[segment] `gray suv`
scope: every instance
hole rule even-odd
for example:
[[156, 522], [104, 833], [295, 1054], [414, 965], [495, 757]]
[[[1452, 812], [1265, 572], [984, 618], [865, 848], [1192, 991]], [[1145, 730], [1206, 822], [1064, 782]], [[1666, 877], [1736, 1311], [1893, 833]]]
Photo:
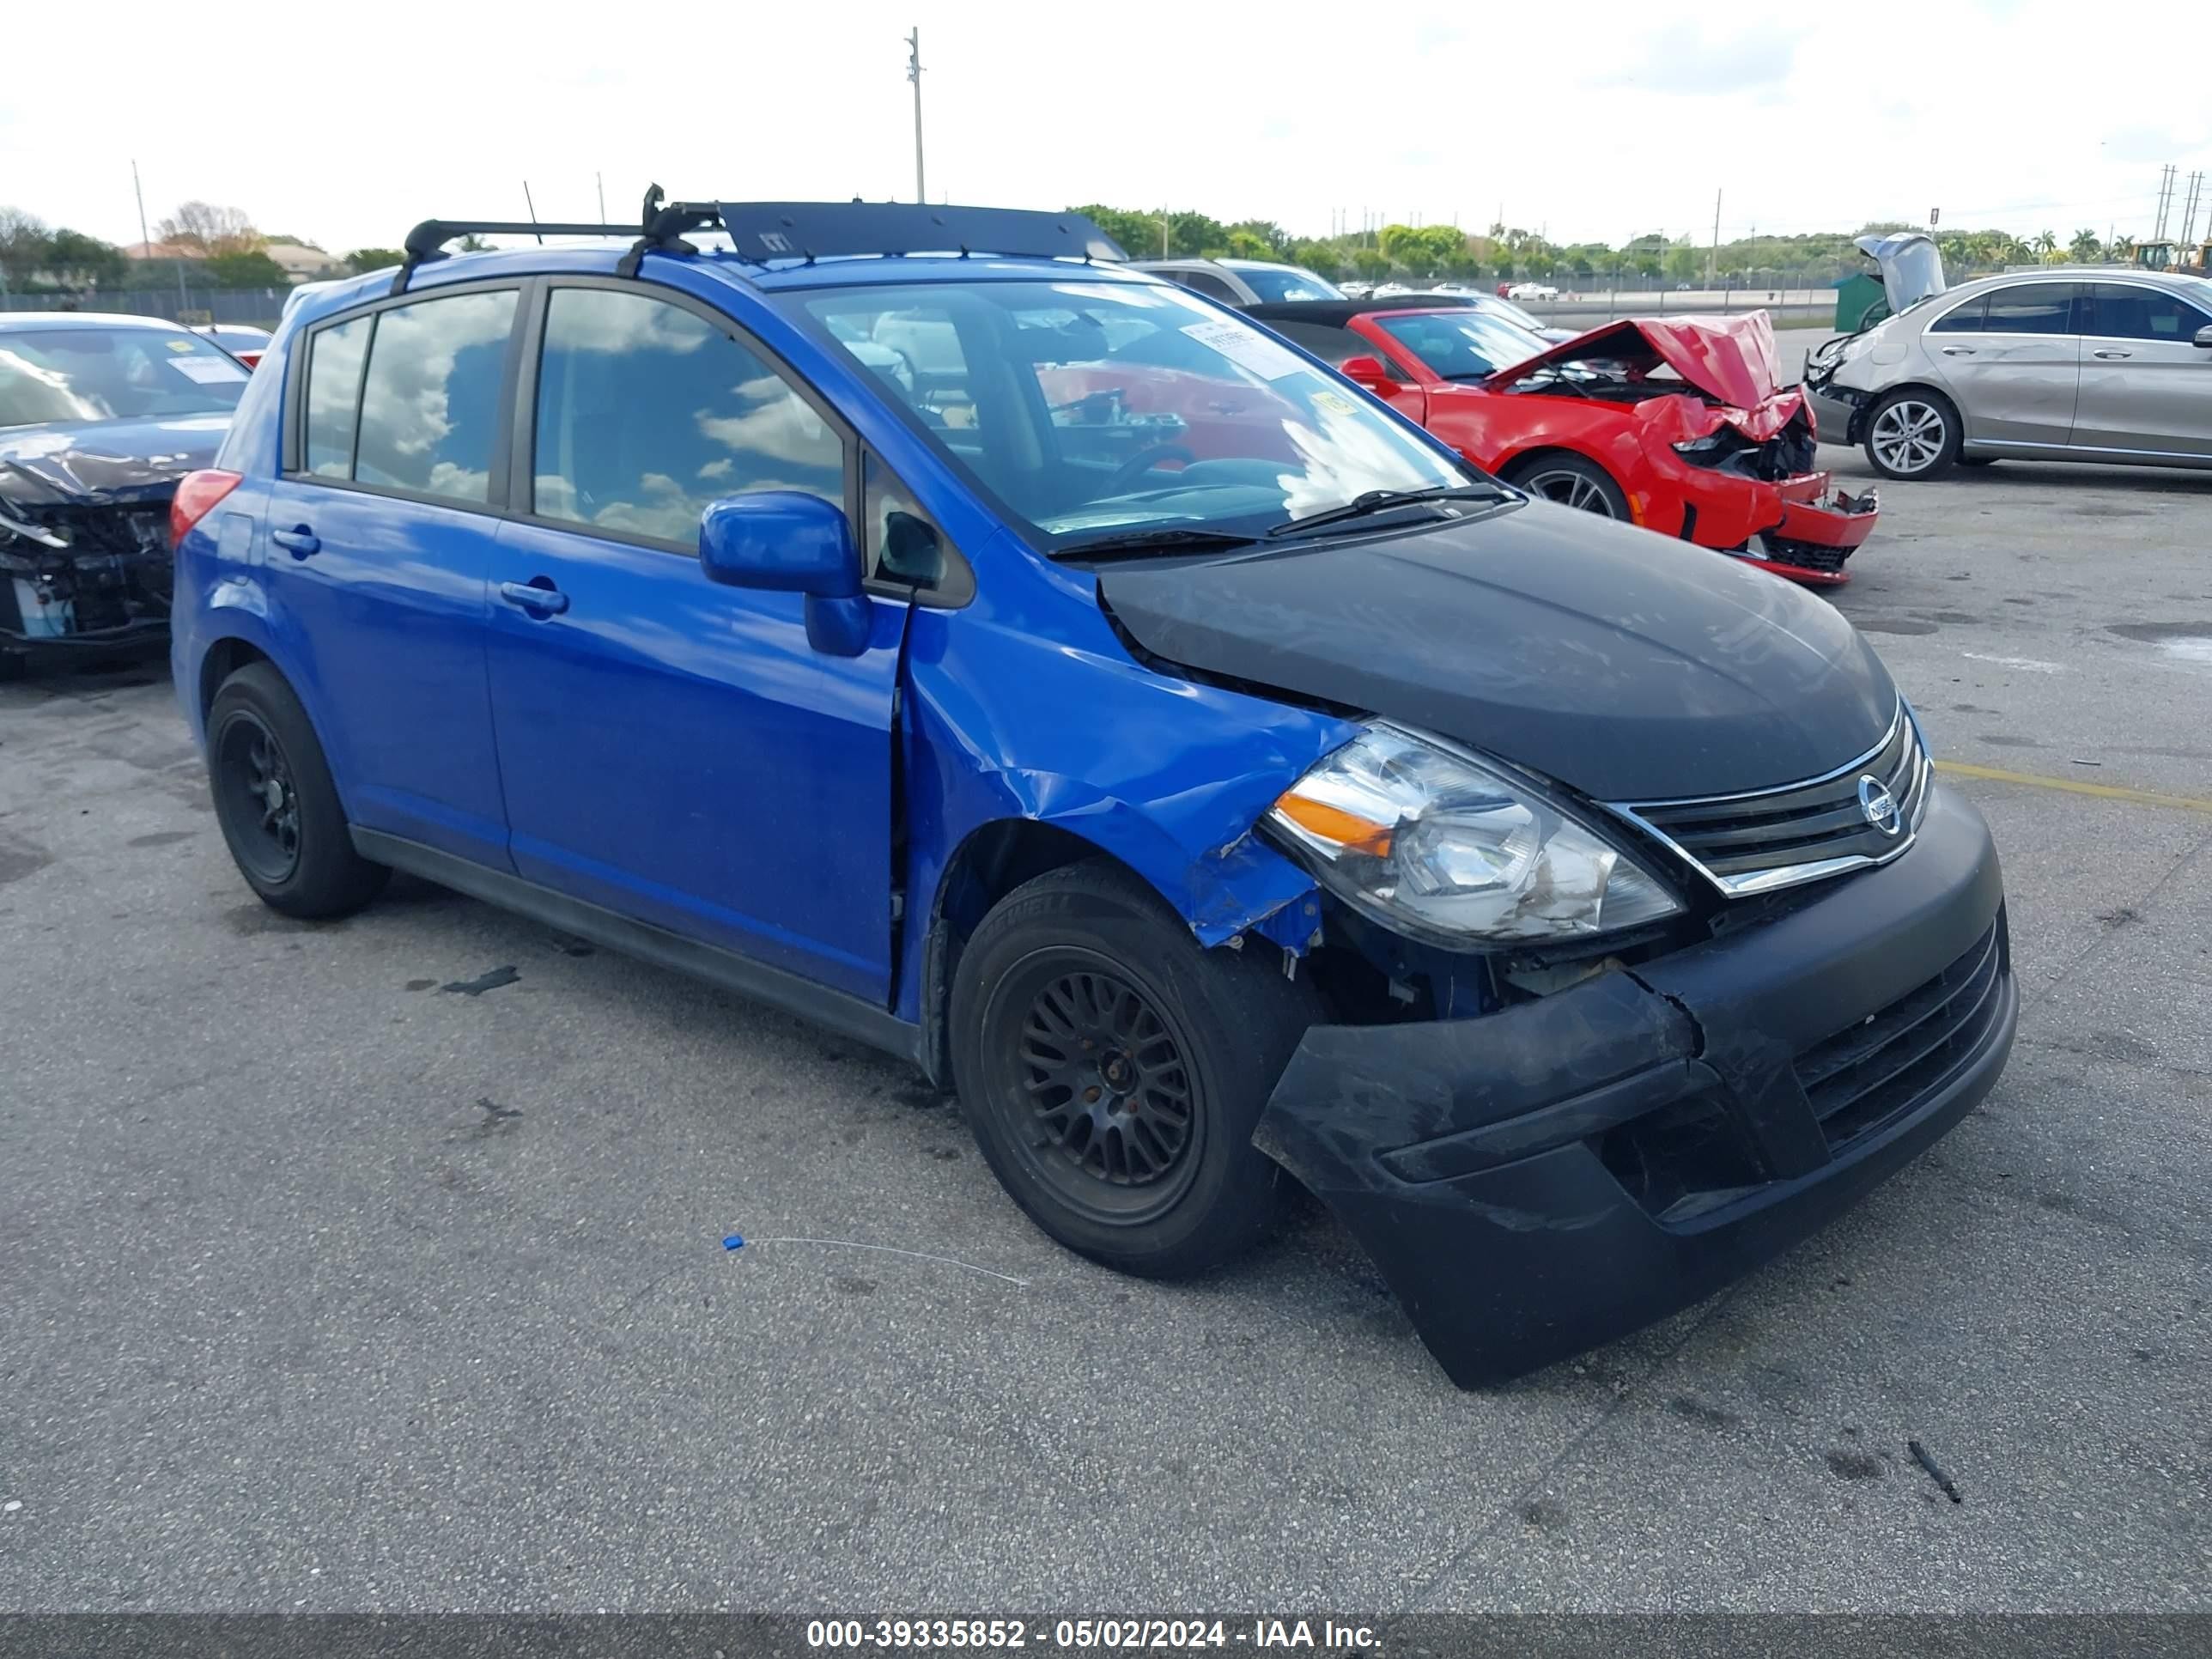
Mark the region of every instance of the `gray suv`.
[[2212, 468], [2212, 282], [2193, 276], [2109, 269], [2055, 270], [1984, 278], [1918, 298], [1897, 314], [1860, 333], [1826, 343], [1808, 358], [1804, 378], [1825, 442], [1863, 445], [1874, 469], [1893, 480], [1932, 479], [1956, 464], [1972, 465], [2007, 459]]

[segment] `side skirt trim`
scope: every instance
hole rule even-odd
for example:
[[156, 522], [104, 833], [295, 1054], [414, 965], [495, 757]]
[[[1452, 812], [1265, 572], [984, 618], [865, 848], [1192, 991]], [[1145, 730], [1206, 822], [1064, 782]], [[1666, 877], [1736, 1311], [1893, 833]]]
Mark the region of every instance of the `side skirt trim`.
[[801, 1018], [912, 1064], [921, 1065], [921, 1029], [870, 1003], [725, 950], [557, 892], [519, 877], [402, 837], [352, 826], [349, 832], [355, 849], [362, 858], [400, 870], [611, 949], [685, 974]]

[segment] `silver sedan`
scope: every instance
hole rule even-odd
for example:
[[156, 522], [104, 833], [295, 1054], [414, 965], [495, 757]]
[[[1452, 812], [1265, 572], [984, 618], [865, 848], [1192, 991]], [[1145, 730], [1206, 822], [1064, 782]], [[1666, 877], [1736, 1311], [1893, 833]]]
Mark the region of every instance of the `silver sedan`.
[[2185, 275], [2098, 269], [2020, 273], [1978, 280], [1929, 295], [1860, 334], [1829, 342], [1808, 358], [1805, 377], [1824, 442], [1863, 445], [1874, 469], [1890, 479], [1931, 479], [1956, 464], [1973, 465], [2005, 459], [2212, 468], [2212, 281]]

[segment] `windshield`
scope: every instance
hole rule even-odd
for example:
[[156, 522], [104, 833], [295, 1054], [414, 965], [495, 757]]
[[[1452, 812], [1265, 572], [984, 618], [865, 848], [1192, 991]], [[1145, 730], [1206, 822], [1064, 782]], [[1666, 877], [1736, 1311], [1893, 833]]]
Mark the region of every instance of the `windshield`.
[[1508, 301], [1494, 297], [1483, 298], [1480, 308], [1491, 315], [1508, 320], [1540, 337], [1541, 330], [1547, 325], [1532, 313]]
[[1472, 380], [1487, 377], [1500, 368], [1528, 360], [1547, 349], [1544, 341], [1503, 318], [1470, 309], [1441, 313], [1382, 313], [1371, 319], [1434, 373], [1447, 380]]
[[1336, 287], [1315, 273], [1298, 268], [1266, 267], [1234, 267], [1237, 276], [1258, 294], [1262, 301], [1269, 302], [1341, 299], [1346, 297]]
[[58, 422], [84, 422], [228, 412], [236, 405], [248, 378], [247, 371], [228, 355], [192, 334], [149, 327], [78, 327], [0, 331], [0, 428]]
[[1042, 539], [1087, 538], [1103, 529], [1199, 529], [1248, 536], [1341, 507], [1366, 492], [1462, 486], [1470, 476], [1271, 333], [1166, 283], [1070, 280], [861, 286], [794, 296], [877, 383], [890, 403]]

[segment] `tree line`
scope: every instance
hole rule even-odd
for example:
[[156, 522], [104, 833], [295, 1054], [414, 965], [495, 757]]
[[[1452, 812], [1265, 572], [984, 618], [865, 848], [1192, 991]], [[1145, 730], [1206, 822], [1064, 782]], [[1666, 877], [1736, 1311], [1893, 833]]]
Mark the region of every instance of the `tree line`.
[[[80, 292], [173, 286], [181, 262], [193, 287], [253, 289], [283, 288], [290, 278], [264, 250], [274, 242], [324, 250], [307, 237], [260, 231], [243, 210], [189, 200], [159, 222], [153, 234], [156, 245], [191, 251], [178, 258], [131, 258], [118, 246], [65, 226], [50, 226], [37, 216], [0, 204], [0, 279], [17, 291]], [[399, 264], [398, 250], [368, 248], [353, 251], [333, 263], [354, 272]]]
[[[1225, 223], [1200, 212], [1128, 210], [1096, 204], [1069, 210], [1087, 214], [1134, 258], [1237, 257], [1286, 262], [1338, 278], [1564, 279], [1596, 283], [1628, 278], [1702, 283], [1710, 266], [1717, 279], [1739, 284], [1784, 275], [1826, 282], [1863, 269], [1854, 238], [1917, 228], [1898, 222], [1869, 222], [1855, 230], [1741, 237], [1713, 246], [1652, 231], [1617, 246], [1600, 242], [1555, 244], [1527, 229], [1495, 223], [1480, 234], [1451, 225], [1388, 225], [1373, 231], [1321, 238], [1299, 237], [1271, 221], [1249, 219]], [[2133, 235], [2114, 235], [2109, 242], [2085, 228], [2063, 243], [2050, 230], [2027, 239], [1994, 230], [1941, 231], [1936, 240], [1953, 276], [2021, 264], [2130, 262], [2136, 246]]]
[[[1652, 231], [1614, 246], [1597, 242], [1555, 244], [1527, 229], [1497, 223], [1480, 234], [1455, 226], [1392, 224], [1359, 234], [1309, 239], [1261, 218], [1224, 222], [1195, 210], [1157, 212], [1094, 204], [1072, 210], [1087, 214], [1133, 257], [1240, 257], [1294, 263], [1338, 278], [1456, 280], [1538, 278], [1594, 285], [1626, 280], [1703, 282], [1710, 267], [1717, 279], [1740, 285], [1784, 276], [1806, 281], [1831, 281], [1863, 268], [1852, 238], [1913, 228], [1878, 222], [1849, 231], [1741, 237], [1712, 246]], [[174, 285], [175, 261], [129, 258], [113, 244], [10, 207], [0, 206], [0, 278], [15, 289], [78, 292]], [[263, 251], [273, 241], [321, 248], [307, 238], [259, 231], [244, 210], [190, 200], [160, 222], [154, 235], [159, 244], [191, 249], [187, 276], [194, 287], [269, 289], [284, 286], [287, 274]], [[1945, 230], [1936, 239], [1954, 279], [1974, 271], [2037, 263], [2130, 262], [2136, 246], [2132, 234], [2102, 239], [2090, 228], [2063, 241], [2051, 230], [2027, 239], [1996, 230]], [[398, 264], [404, 256], [397, 248], [361, 248], [334, 262], [352, 273]], [[460, 244], [465, 250], [489, 246], [471, 236]]]

